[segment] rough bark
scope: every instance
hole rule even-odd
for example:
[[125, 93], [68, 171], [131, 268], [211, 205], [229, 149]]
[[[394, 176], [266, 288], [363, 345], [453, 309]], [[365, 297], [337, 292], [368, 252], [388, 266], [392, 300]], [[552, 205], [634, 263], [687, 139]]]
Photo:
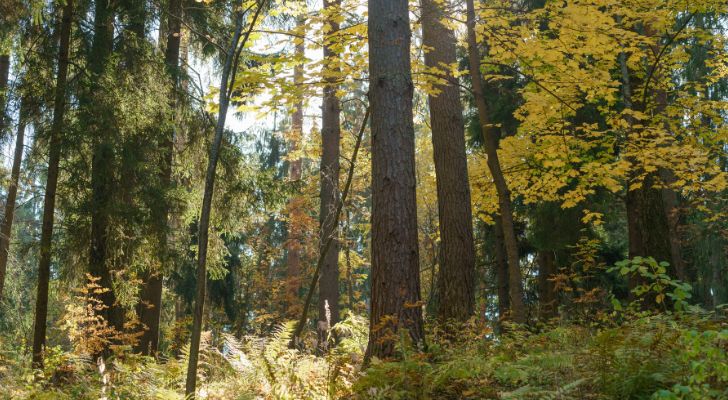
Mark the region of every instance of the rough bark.
[[456, 50], [457, 42], [453, 31], [441, 23], [446, 13], [436, 0], [421, 0], [421, 12], [423, 43], [428, 49], [425, 53], [425, 64], [430, 68], [438, 68], [442, 71], [437, 78], [444, 81], [434, 87], [441, 93], [429, 96], [430, 119], [437, 187], [439, 227], [441, 237], [438, 288], [438, 317], [444, 321], [450, 319], [465, 321], [473, 315], [475, 298], [474, 277], [475, 255], [473, 237], [471, 202], [465, 146], [463, 110], [456, 78], [450, 72], [449, 66], [457, 63]]
[[[163, 273], [169, 269], [170, 255], [168, 240], [168, 231], [169, 205], [166, 197], [160, 200], [155, 210], [156, 230], [158, 238], [160, 269], [156, 271], [147, 271], [140, 298], [140, 304], [137, 309], [140, 321], [146, 328], [139, 340], [137, 351], [147, 355], [153, 355], [157, 353], [159, 344], [160, 325], [163, 285]], [[167, 192], [172, 186], [172, 165], [174, 150], [175, 131], [174, 127], [177, 92], [179, 77], [179, 63], [181, 36], [181, 0], [170, 0], [169, 7], [167, 43], [165, 47], [165, 62], [172, 86], [169, 92], [169, 101], [172, 111], [170, 129], [163, 136], [159, 145], [162, 154], [160, 169], [160, 180], [163, 192]]]
[[[331, 26], [330, 31], [325, 32], [326, 37], [323, 51], [325, 67], [328, 71], [325, 79], [327, 83], [323, 90], [322, 119], [322, 152], [320, 168], [320, 186], [319, 245], [321, 250], [328, 237], [333, 240], [325, 256], [321, 271], [318, 304], [318, 337], [321, 350], [325, 350], [328, 335], [330, 327], [339, 322], [339, 267], [338, 263], [340, 247], [339, 238], [339, 222], [335, 215], [335, 211], [339, 201], [339, 185], [340, 167], [339, 163], [341, 130], [340, 125], [340, 101], [336, 93], [338, 88], [336, 76], [340, 70], [337, 64], [339, 55], [335, 49], [335, 38], [340, 26], [336, 19], [329, 17], [327, 23]], [[341, 4], [340, 0], [324, 0], [324, 9], [334, 17]]]
[[20, 173], [24, 148], [24, 143], [25, 133], [28, 117], [28, 98], [22, 98], [20, 106], [14, 155], [4, 214], [0, 227], [0, 300], [2, 300], [4, 286], [6, 275], [12, 231]]
[[50, 266], [52, 255], [52, 238], [54, 222], [55, 202], [61, 152], [61, 139], [66, 103], [66, 93], [70, 37], [73, 15], [73, 0], [66, 0], [62, 14], [59, 39], [59, 50], [57, 58], [58, 67], [55, 86], [53, 117], [49, 140], [49, 161], [45, 191], [41, 233], [37, 296], [36, 300], [32, 358], [34, 366], [40, 368], [43, 363], [43, 351], [45, 346], [50, 272]]
[[9, 54], [0, 54], [0, 135], [2, 135], [5, 128], [5, 114], [6, 110], [7, 90], [8, 81], [9, 77], [10, 63], [10, 58]]
[[368, 361], [372, 357], [384, 358], [395, 355], [395, 343], [400, 329], [406, 329], [414, 346], [424, 344], [424, 336], [420, 284], [416, 197], [413, 115], [412, 108], [413, 85], [411, 77], [410, 45], [411, 37], [408, 4], [407, 0], [369, 0], [368, 5], [369, 53], [372, 150], [372, 183], [371, 306], [369, 340], [365, 357]]
[[487, 164], [493, 178], [498, 198], [500, 218], [502, 225], [504, 246], [506, 251], [508, 265], [510, 308], [510, 317], [517, 323], [526, 323], [526, 310], [524, 302], [523, 287], [518, 246], [514, 225], [510, 191], [501, 167], [497, 151], [499, 134], [495, 128], [489, 126], [489, 118], [480, 69], [480, 56], [477, 43], [475, 29], [476, 24], [474, 4], [473, 0], [467, 0], [467, 38], [469, 57], [469, 64], [473, 93], [484, 138], [484, 146], [487, 157]]
[[[300, 293], [302, 278], [301, 260], [304, 237], [302, 222], [303, 218], [303, 198], [299, 196], [294, 196], [287, 205], [287, 210], [289, 218], [287, 248], [287, 275], [286, 298], [287, 308], [286, 313], [289, 317], [294, 318], [301, 313]], [[295, 110], [293, 111], [291, 123], [290, 151], [295, 152], [299, 149], [303, 126], [303, 98], [299, 98], [295, 105]], [[289, 179], [293, 182], [300, 182], [302, 175], [302, 159], [297, 158], [290, 161], [289, 168]], [[303, 83], [303, 65], [298, 64], [294, 68], [293, 82], [295, 86], [300, 87]], [[302, 42], [295, 45], [295, 57], [300, 60], [304, 58], [305, 44]], [[305, 22], [301, 17], [297, 21], [296, 31], [302, 33]]]

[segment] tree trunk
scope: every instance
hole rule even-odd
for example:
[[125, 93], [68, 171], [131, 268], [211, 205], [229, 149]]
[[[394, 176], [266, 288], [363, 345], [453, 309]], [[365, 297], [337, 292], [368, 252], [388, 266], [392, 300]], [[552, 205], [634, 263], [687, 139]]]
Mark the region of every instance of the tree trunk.
[[4, 133], [5, 125], [5, 118], [7, 99], [8, 98], [7, 91], [9, 75], [10, 65], [10, 58], [9, 54], [0, 54], [0, 137]]
[[540, 318], [545, 321], [557, 315], [557, 300], [554, 281], [549, 280], [556, 272], [555, 255], [552, 250], [540, 250], [537, 255], [539, 269], [538, 278], [539, 314]]
[[438, 287], [438, 317], [444, 321], [450, 319], [465, 321], [473, 315], [475, 296], [474, 281], [475, 255], [473, 237], [471, 202], [465, 146], [463, 111], [456, 79], [450, 72], [449, 66], [457, 63], [456, 50], [457, 42], [453, 31], [441, 23], [446, 14], [437, 0], [421, 0], [421, 9], [423, 44], [428, 48], [425, 53], [425, 63], [428, 68], [441, 68], [438, 78], [447, 81], [434, 87], [441, 92], [437, 96], [429, 95], [430, 117], [437, 186], [439, 226], [441, 239]]
[[489, 126], [489, 116], [482, 86], [480, 68], [480, 59], [475, 30], [476, 22], [474, 4], [473, 0], [467, 0], [467, 37], [469, 57], [469, 63], [473, 94], [477, 106], [480, 123], [483, 131], [484, 145], [487, 156], [487, 164], [493, 178], [498, 197], [500, 217], [503, 231], [503, 241], [507, 257], [509, 277], [510, 316], [516, 323], [526, 323], [526, 311], [524, 302], [522, 278], [520, 267], [520, 259], [514, 225], [510, 192], [501, 167], [497, 152], [498, 142], [498, 133], [495, 128]]
[[339, 240], [339, 222], [336, 217], [335, 211], [339, 202], [340, 148], [340, 102], [336, 93], [338, 87], [336, 83], [340, 69], [338, 62], [339, 55], [335, 49], [339, 24], [334, 16], [338, 15], [341, 0], [324, 0], [324, 9], [328, 13], [327, 22], [331, 27], [329, 32], [325, 32], [324, 48], [325, 78], [327, 83], [323, 91], [322, 118], [322, 152], [320, 170], [320, 213], [319, 217], [320, 229], [319, 249], [321, 249], [328, 238], [332, 238], [332, 242], [326, 254], [322, 265], [319, 290], [318, 309], [318, 337], [321, 351], [325, 350], [330, 327], [339, 322], [339, 267], [338, 263], [340, 247]]
[[27, 98], [22, 98], [20, 106], [14, 155], [4, 214], [0, 228], [0, 300], [2, 300], [4, 286], [6, 275], [13, 221], [14, 217], [19, 180], [23, 154], [24, 150], [24, 141], [25, 133], [28, 117], [28, 109]]
[[[154, 355], [158, 352], [159, 341], [163, 286], [163, 275], [165, 271], [169, 270], [170, 254], [167, 234], [168, 230], [169, 204], [166, 195], [159, 203], [155, 211], [156, 227], [159, 245], [160, 271], [147, 271], [141, 294], [140, 303], [137, 309], [140, 321], [146, 328], [137, 345], [137, 351], [146, 355]], [[165, 133], [159, 146], [163, 155], [161, 159], [160, 172], [160, 179], [163, 192], [168, 193], [172, 185], [172, 164], [174, 151], [175, 129], [174, 129], [177, 92], [179, 77], [179, 61], [181, 37], [181, 0], [169, 0], [169, 10], [167, 43], [165, 47], [165, 62], [172, 85], [169, 92], [169, 101], [172, 111], [171, 129]]]
[[352, 312], [354, 311], [354, 287], [352, 266], [351, 257], [351, 248], [352, 242], [350, 236], [351, 228], [350, 216], [350, 212], [347, 208], [346, 215], [346, 237], [345, 241], [346, 245], [345, 251], [346, 265], [346, 269], [347, 291], [348, 300], [347, 302], [349, 310]]
[[[669, 199], [665, 202], [664, 193], [676, 195], [672, 190], [655, 187], [660, 177], [655, 173], [646, 175], [638, 188], [628, 188], [625, 198], [625, 202], [627, 218], [629, 247], [629, 258], [640, 257], [654, 257], [658, 262], [665, 261], [677, 268], [680, 275], [684, 274], [680, 245], [676, 230], [677, 223], [672, 231], [668, 211], [672, 212], [677, 206], [677, 198]], [[626, 63], [626, 56], [622, 53], [619, 58], [622, 83], [622, 92], [625, 109], [637, 109], [644, 111], [644, 104], [634, 104], [632, 97], [632, 82], [629, 69]], [[626, 158], [631, 164], [629, 186], [640, 174], [639, 160], [630, 156]], [[634, 121], [628, 116], [629, 129], [626, 133], [626, 140], [628, 144], [634, 135], [633, 129]], [[642, 278], [632, 275], [629, 279], [630, 290], [642, 283]], [[657, 99], [663, 109], [666, 105], [666, 98]], [[672, 259], [673, 255], [677, 256], [677, 260]], [[631, 291], [630, 298], [634, 298]], [[666, 170], [662, 174], [668, 174]]]
[[494, 231], [494, 255], [495, 261], [498, 302], [499, 319], [503, 319], [507, 315], [510, 308], [508, 276], [508, 265], [503, 242], [503, 234], [502, 225], [499, 218], [497, 218], [493, 227]]
[[368, 4], [369, 52], [372, 152], [372, 245], [370, 334], [365, 359], [393, 357], [399, 329], [407, 329], [413, 345], [424, 345], [424, 336], [420, 285], [416, 195], [413, 117], [412, 107], [413, 85], [411, 77], [410, 46], [411, 34], [407, 0], [370, 0]]
[[113, 49], [114, 23], [115, 13], [108, 1], [95, 1], [94, 34], [88, 64], [91, 81], [81, 100], [81, 120], [93, 139], [93, 150], [91, 176], [91, 232], [89, 266], [88, 273], [100, 279], [98, 284], [108, 290], [98, 295], [98, 298], [105, 307], [101, 314], [117, 332], [123, 332], [123, 311], [118, 305], [113, 286], [113, 280], [108, 260], [107, 250], [109, 237], [110, 216], [115, 183], [113, 166], [116, 159], [113, 141], [112, 123], [108, 120], [112, 113], [93, 99], [94, 95], [105, 89], [99, 83], [100, 78], [104, 74]]
[[[302, 270], [301, 266], [302, 246], [304, 241], [303, 222], [303, 196], [294, 196], [287, 205], [287, 211], [289, 215], [287, 249], [287, 277], [286, 298], [287, 308], [286, 313], [290, 318], [294, 318], [301, 313], [300, 293], [302, 278]], [[303, 99], [301, 96], [296, 102], [292, 117], [290, 144], [290, 151], [295, 152], [299, 150], [303, 127]], [[293, 182], [299, 182], [302, 177], [302, 158], [294, 158], [289, 165], [289, 179]], [[294, 70], [293, 84], [300, 88], [303, 84], [303, 65], [295, 65]], [[303, 59], [306, 45], [302, 42], [295, 45], [295, 56], [298, 61]], [[303, 35], [304, 18], [300, 17], [297, 21], [296, 32]]]
[[217, 164], [219, 158], [225, 127], [225, 123], [231, 95], [230, 90], [235, 79], [236, 72], [233, 66], [236, 51], [240, 48], [244, 47], [261, 13], [265, 1], [261, 1], [250, 23], [249, 28], [241, 39], [244, 20], [243, 12], [235, 10], [234, 14], [235, 28], [230, 45], [226, 52], [219, 89], [219, 107], [214, 139], [210, 149], [208, 165], [205, 181], [205, 186], [199, 223], [198, 240], [198, 264], [196, 284], [197, 288], [191, 336], [190, 353], [186, 377], [185, 394], [187, 399], [194, 399], [196, 394], [196, 378], [205, 301], [207, 276], [206, 259], [208, 247], [209, 227]]
[[73, 14], [73, 0], [66, 0], [63, 9], [60, 30], [58, 65], [54, 98], [54, 109], [49, 141], [49, 160], [45, 192], [40, 247], [38, 287], [37, 292], [32, 355], [33, 365], [37, 368], [42, 367], [44, 346], [45, 346], [50, 272], [50, 266], [52, 255], [52, 240], [56, 193], [59, 171], [61, 139], [66, 103], [66, 91], [70, 36]]

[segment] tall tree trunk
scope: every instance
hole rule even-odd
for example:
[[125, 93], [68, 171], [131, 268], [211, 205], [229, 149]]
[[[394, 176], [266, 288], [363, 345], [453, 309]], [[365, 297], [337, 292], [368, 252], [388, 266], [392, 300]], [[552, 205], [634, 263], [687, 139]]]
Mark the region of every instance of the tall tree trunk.
[[336, 83], [340, 69], [338, 65], [339, 53], [335, 50], [339, 25], [336, 18], [340, 10], [341, 0], [324, 0], [324, 11], [327, 15], [327, 24], [331, 26], [329, 31], [325, 32], [324, 47], [325, 78], [327, 83], [323, 91], [322, 118], [322, 152], [320, 170], [320, 212], [319, 216], [320, 230], [319, 248], [322, 249], [327, 239], [332, 237], [332, 242], [326, 254], [322, 265], [319, 290], [318, 307], [318, 336], [321, 350], [325, 350], [330, 327], [339, 322], [339, 267], [338, 263], [340, 246], [339, 241], [339, 224], [335, 211], [339, 202], [340, 148], [340, 101], [336, 93], [338, 87]]
[[427, 67], [440, 69], [438, 78], [445, 81], [434, 88], [441, 92], [437, 96], [429, 95], [430, 116], [438, 199], [438, 212], [441, 243], [440, 250], [440, 266], [438, 284], [439, 300], [438, 317], [444, 321], [450, 319], [465, 321], [474, 314], [475, 288], [474, 277], [475, 255], [473, 237], [471, 202], [465, 146], [463, 111], [456, 79], [450, 72], [449, 66], [457, 63], [456, 50], [456, 39], [453, 31], [441, 23], [446, 14], [437, 0], [421, 0], [421, 10], [423, 43], [428, 49], [425, 53], [425, 63]]
[[22, 97], [20, 106], [14, 155], [9, 186], [6, 201], [4, 214], [0, 228], [0, 300], [2, 300], [4, 286], [6, 275], [13, 221], [14, 217], [21, 165], [24, 149], [24, 143], [25, 131], [28, 118], [28, 98]]
[[0, 54], [0, 136], [4, 133], [5, 125], [5, 117], [6, 107], [8, 95], [8, 84], [10, 65], [10, 58], [9, 54]]
[[109, 120], [111, 112], [95, 102], [91, 97], [104, 89], [98, 81], [105, 72], [113, 47], [114, 25], [115, 13], [108, 1], [95, 1], [94, 35], [88, 62], [91, 81], [82, 100], [82, 112], [81, 119], [93, 138], [93, 149], [91, 179], [91, 236], [89, 266], [89, 273], [93, 276], [100, 278], [99, 285], [108, 290], [97, 296], [105, 307], [102, 315], [117, 332], [123, 332], [123, 310], [119, 307], [113, 287], [113, 280], [108, 260], [107, 250], [109, 237], [110, 216], [115, 183], [113, 166], [115, 158], [112, 125]]
[[424, 336], [420, 284], [416, 195], [413, 114], [412, 109], [413, 84], [411, 77], [410, 47], [411, 33], [407, 0], [369, 0], [368, 5], [369, 56], [372, 150], [372, 237], [371, 306], [369, 340], [365, 357], [368, 361], [372, 357], [384, 358], [395, 355], [395, 344], [390, 335], [406, 328], [414, 345], [424, 344]]
[[232, 84], [235, 80], [236, 70], [232, 67], [237, 50], [244, 47], [261, 14], [266, 1], [261, 0], [250, 22], [248, 29], [243, 37], [243, 27], [245, 16], [237, 7], [233, 16], [235, 23], [234, 33], [229, 46], [226, 51], [219, 89], [219, 102], [218, 117], [213, 141], [210, 148], [208, 166], [205, 179], [205, 186], [199, 223], [198, 240], [196, 295], [191, 336], [190, 353], [186, 377], [185, 394], [187, 399], [194, 399], [196, 394], [196, 378], [205, 301], [207, 277], [206, 260], [208, 248], [209, 228], [217, 165], [220, 153], [231, 94]]
[[489, 117], [481, 80], [480, 65], [480, 56], [477, 43], [475, 30], [476, 24], [474, 4], [473, 0], [466, 0], [467, 6], [467, 38], [469, 57], [469, 64], [473, 93], [477, 107], [481, 127], [483, 131], [484, 145], [487, 156], [487, 164], [493, 178], [498, 197], [499, 209], [503, 232], [503, 241], [507, 256], [509, 279], [510, 315], [514, 322], [521, 323], [526, 323], [526, 310], [524, 302], [522, 275], [520, 269], [520, 259], [518, 249], [518, 244], [514, 226], [513, 215], [510, 192], [502, 170], [497, 152], [498, 144], [498, 133], [495, 128], [489, 126]]
[[[287, 276], [286, 299], [287, 307], [286, 314], [291, 318], [296, 318], [301, 312], [300, 292], [302, 280], [302, 248], [304, 241], [303, 224], [303, 197], [296, 194], [288, 203], [287, 208], [289, 219], [288, 225], [287, 256]], [[303, 130], [303, 98], [299, 97], [294, 107], [291, 123], [291, 134], [289, 140], [291, 152], [295, 152], [299, 149]], [[302, 158], [291, 159], [289, 166], [289, 179], [293, 182], [299, 182], [302, 177]], [[297, 64], [294, 68], [293, 84], [299, 88], [303, 85], [303, 65]], [[304, 57], [305, 47], [303, 40], [295, 45], [295, 57], [301, 64]], [[303, 17], [299, 17], [296, 22], [296, 34], [305, 35], [304, 27], [305, 21]]]
[[[679, 275], [683, 275], [684, 271], [679, 240], [676, 235], [677, 224], [671, 229], [670, 217], [668, 212], [673, 212], [677, 205], [677, 198], [669, 199], [665, 202], [664, 193], [676, 195], [672, 190], [659, 188], [660, 175], [655, 173], [646, 175], [638, 188], [628, 188], [625, 198], [628, 230], [629, 252], [629, 258], [640, 257], [654, 257], [658, 262], [665, 261], [678, 268]], [[622, 85], [623, 102], [626, 109], [637, 109], [644, 112], [645, 104], [634, 104], [632, 97], [633, 82], [626, 61], [626, 56], [623, 52], [619, 57]], [[630, 180], [630, 187], [641, 173], [640, 161], [630, 156], [627, 160], [631, 163]], [[633, 126], [635, 122], [628, 116], [629, 127], [626, 136], [628, 145], [634, 138]], [[629, 282], [630, 289], [642, 283], [641, 277], [631, 276]], [[666, 104], [666, 98], [657, 101], [660, 108], [664, 108]], [[677, 256], [677, 260], [672, 259], [673, 255]], [[669, 174], [666, 170], [662, 174]], [[634, 298], [631, 291], [630, 298]], [[670, 204], [669, 200], [675, 201]]]
[[[168, 234], [169, 205], [166, 194], [154, 210], [155, 216], [155, 227], [158, 237], [160, 269], [147, 271], [141, 294], [140, 303], [137, 309], [140, 321], [146, 328], [139, 340], [137, 351], [147, 355], [153, 355], [157, 353], [159, 344], [160, 326], [163, 286], [163, 273], [169, 269], [170, 255], [167, 233]], [[165, 47], [165, 62], [172, 85], [169, 92], [169, 101], [171, 108], [171, 129], [164, 133], [159, 146], [162, 153], [160, 169], [160, 179], [163, 193], [168, 193], [172, 185], [172, 165], [174, 152], [176, 99], [178, 95], [180, 45], [181, 41], [181, 0], [170, 0], [169, 7], [167, 43]]]
[[33, 341], [33, 347], [32, 360], [35, 367], [40, 368], [43, 363], [43, 351], [45, 346], [50, 272], [50, 266], [52, 255], [52, 238], [54, 221], [55, 203], [61, 152], [61, 139], [66, 103], [66, 91], [70, 37], [73, 15], [73, 0], [66, 0], [63, 8], [60, 29], [58, 60], [58, 66], [55, 89], [53, 118], [49, 141], [49, 161], [45, 191], [40, 248], [38, 280]]

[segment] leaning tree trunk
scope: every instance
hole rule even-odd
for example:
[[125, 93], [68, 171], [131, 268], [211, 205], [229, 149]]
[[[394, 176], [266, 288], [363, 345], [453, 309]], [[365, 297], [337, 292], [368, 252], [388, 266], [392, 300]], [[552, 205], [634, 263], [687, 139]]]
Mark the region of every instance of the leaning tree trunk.
[[2, 300], [4, 286], [6, 275], [13, 221], [14, 217], [21, 165], [24, 149], [24, 143], [25, 131], [28, 118], [28, 98], [22, 97], [20, 106], [14, 155], [4, 214], [0, 227], [0, 300]]
[[339, 223], [335, 211], [339, 201], [340, 149], [340, 102], [336, 92], [338, 88], [337, 82], [340, 71], [336, 47], [339, 24], [336, 19], [341, 4], [340, 0], [324, 0], [324, 6], [330, 30], [325, 32], [324, 55], [326, 85], [323, 92], [322, 119], [322, 151], [320, 171], [320, 250], [330, 237], [332, 242], [324, 258], [321, 270], [318, 305], [318, 335], [321, 351], [325, 350], [330, 327], [339, 322], [339, 237]]
[[503, 232], [503, 239], [507, 257], [509, 278], [510, 316], [516, 323], [526, 323], [526, 310], [524, 302], [522, 275], [520, 269], [520, 261], [517, 238], [515, 231], [510, 191], [501, 167], [497, 151], [498, 143], [498, 133], [495, 128], [489, 126], [489, 117], [481, 80], [480, 65], [480, 59], [475, 30], [476, 24], [474, 4], [473, 0], [467, 0], [467, 38], [469, 57], [469, 64], [473, 93], [477, 107], [481, 127], [483, 131], [484, 145], [487, 156], [487, 164], [493, 178], [498, 197], [499, 209]]
[[449, 67], [457, 63], [456, 50], [457, 42], [453, 31], [441, 23], [446, 14], [437, 0], [421, 0], [421, 9], [423, 44], [427, 49], [425, 53], [425, 63], [428, 68], [439, 69], [438, 78], [443, 81], [433, 88], [441, 93], [429, 96], [430, 116], [438, 199], [438, 212], [441, 243], [440, 250], [440, 266], [438, 282], [438, 317], [444, 321], [450, 319], [465, 321], [473, 315], [475, 296], [475, 256], [473, 236], [471, 203], [465, 146], [463, 110], [456, 78], [451, 73]]
[[[155, 222], [159, 245], [160, 270], [154, 271], [147, 271], [140, 298], [140, 304], [137, 309], [140, 321], [146, 328], [139, 340], [137, 351], [148, 356], [158, 353], [163, 285], [163, 273], [169, 269], [170, 255], [168, 240], [169, 201], [165, 197], [155, 210]], [[175, 115], [178, 94], [180, 46], [181, 42], [181, 0], [170, 0], [167, 28], [167, 43], [165, 47], [165, 62], [172, 85], [169, 92], [169, 101], [172, 111], [171, 124], [172, 128], [165, 132], [159, 145], [161, 153], [160, 178], [164, 194], [168, 192], [172, 185], [172, 166], [174, 150], [175, 130], [174, 125], [176, 120]]]
[[372, 357], [384, 358], [395, 355], [396, 332], [406, 328], [414, 345], [424, 344], [424, 336], [420, 285], [416, 195], [413, 117], [412, 107], [413, 85], [411, 77], [410, 47], [411, 33], [407, 0], [369, 0], [368, 5], [369, 56], [372, 151], [372, 183], [371, 306], [369, 340], [365, 357], [368, 361]]
[[207, 277], [206, 260], [208, 248], [209, 228], [217, 165], [220, 154], [225, 127], [225, 123], [231, 97], [232, 85], [235, 80], [236, 70], [233, 66], [236, 55], [245, 45], [260, 16], [266, 1], [261, 0], [251, 20], [247, 31], [242, 35], [243, 26], [245, 15], [237, 9], [234, 13], [235, 27], [231, 43], [226, 50], [219, 90], [219, 102], [218, 117], [213, 141], [210, 148], [208, 166], [205, 179], [205, 186], [199, 222], [198, 239], [198, 263], [196, 284], [197, 286], [188, 366], [186, 376], [185, 394], [187, 399], [194, 399], [196, 394], [196, 379], [205, 302]]
[[[287, 208], [289, 220], [288, 225], [287, 256], [286, 304], [287, 308], [286, 313], [290, 318], [294, 318], [301, 313], [300, 293], [302, 278], [302, 249], [304, 241], [303, 223], [304, 213], [303, 208], [303, 196], [297, 195], [288, 201]], [[290, 151], [295, 152], [299, 149], [303, 130], [303, 98], [299, 97], [294, 107], [291, 124]], [[293, 182], [299, 182], [302, 177], [302, 160], [299, 156], [289, 162], [289, 179]], [[294, 67], [293, 83], [299, 90], [304, 83], [303, 65], [299, 64]], [[305, 47], [304, 41], [302, 39], [295, 47], [295, 57], [301, 64], [304, 57]], [[302, 36], [305, 32], [303, 28], [305, 23], [303, 17], [299, 17], [297, 21], [296, 32]]]
[[52, 240], [56, 194], [58, 180], [61, 149], [61, 138], [66, 102], [66, 91], [70, 36], [73, 14], [73, 0], [66, 0], [63, 9], [60, 30], [59, 46], [53, 117], [49, 140], [49, 160], [45, 192], [42, 225], [40, 245], [39, 272], [34, 327], [32, 360], [35, 367], [40, 368], [43, 363], [43, 351], [45, 346], [50, 272], [50, 266], [52, 255]]

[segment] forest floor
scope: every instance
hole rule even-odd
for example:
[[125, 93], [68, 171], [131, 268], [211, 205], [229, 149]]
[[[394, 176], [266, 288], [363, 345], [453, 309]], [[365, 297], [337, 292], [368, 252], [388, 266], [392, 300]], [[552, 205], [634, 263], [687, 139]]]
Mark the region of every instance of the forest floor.
[[[236, 338], [228, 334], [206, 334], [202, 348], [198, 398], [205, 399], [728, 399], [728, 319], [697, 309], [680, 313], [621, 313], [596, 314], [577, 324], [556, 321], [528, 329], [507, 326], [496, 336], [488, 326], [475, 322], [448, 332], [429, 326], [427, 351], [414, 351], [403, 335], [399, 344], [401, 359], [397, 361], [374, 360], [366, 370], [361, 367], [366, 344], [367, 320], [351, 315], [336, 327], [341, 341], [326, 356], [286, 348], [293, 324], [284, 325], [266, 338]], [[55, 348], [50, 349], [43, 371], [31, 369], [27, 350], [3, 340], [0, 344], [0, 399], [183, 399], [187, 352], [155, 360], [130, 353], [124, 349], [101, 365], [84, 355]]]

